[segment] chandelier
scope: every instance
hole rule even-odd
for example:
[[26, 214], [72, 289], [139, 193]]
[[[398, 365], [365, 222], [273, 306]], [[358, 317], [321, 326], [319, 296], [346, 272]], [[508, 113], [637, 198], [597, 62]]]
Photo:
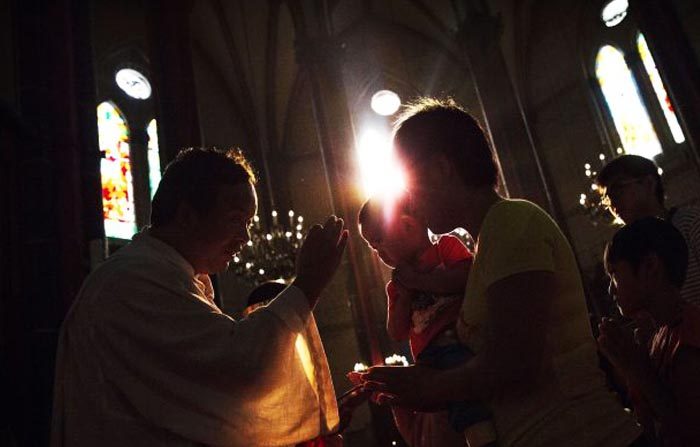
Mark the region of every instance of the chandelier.
[[[303, 241], [304, 236], [303, 227], [304, 218], [291, 210], [287, 214], [288, 219], [280, 219], [278, 212], [273, 210], [271, 214], [271, 224], [268, 228], [264, 228], [258, 215], [254, 216], [254, 223], [250, 233], [250, 241], [246, 244], [238, 255], [234, 256], [233, 261], [229, 266], [229, 271], [233, 273], [252, 286], [268, 281], [279, 281], [288, 282], [295, 274], [295, 265], [296, 255]], [[283, 224], [279, 220], [284, 220]]]
[[[607, 206], [604, 202], [604, 192], [598, 185], [595, 180], [598, 173], [590, 163], [584, 163], [585, 175], [590, 183], [590, 188], [585, 192], [579, 194], [579, 208], [584, 214], [588, 216], [591, 221], [594, 225], [602, 224], [607, 225], [618, 225], [621, 223], [609, 210]], [[605, 165], [606, 161], [605, 154], [601, 153], [598, 157], [601, 169]], [[618, 148], [617, 153], [620, 154], [624, 153], [621, 148]]]

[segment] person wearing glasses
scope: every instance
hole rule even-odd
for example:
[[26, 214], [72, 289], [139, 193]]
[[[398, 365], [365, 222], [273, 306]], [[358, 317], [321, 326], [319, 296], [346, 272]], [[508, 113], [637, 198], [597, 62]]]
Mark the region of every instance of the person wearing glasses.
[[627, 224], [646, 217], [659, 217], [667, 220], [678, 229], [686, 241], [688, 248], [688, 265], [687, 278], [680, 294], [684, 300], [700, 306], [700, 207], [690, 206], [666, 208], [664, 190], [658, 167], [654, 162], [646, 158], [636, 155], [627, 154], [614, 159], [604, 166], [597, 177], [597, 183], [604, 191], [604, 202], [615, 216]]

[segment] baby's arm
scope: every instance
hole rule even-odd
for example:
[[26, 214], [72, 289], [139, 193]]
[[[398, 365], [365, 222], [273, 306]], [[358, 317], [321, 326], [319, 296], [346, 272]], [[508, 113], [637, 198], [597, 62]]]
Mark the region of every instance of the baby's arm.
[[412, 292], [396, 282], [392, 280], [387, 285], [386, 290], [388, 306], [387, 313], [387, 331], [390, 337], [396, 341], [403, 341], [408, 339], [411, 325], [411, 304]]
[[439, 294], [463, 293], [465, 289], [468, 276], [469, 267], [471, 266], [471, 259], [466, 259], [454, 263], [444, 268], [437, 268], [425, 273], [421, 273], [410, 267], [405, 265], [399, 266], [394, 272], [394, 279], [407, 288]]

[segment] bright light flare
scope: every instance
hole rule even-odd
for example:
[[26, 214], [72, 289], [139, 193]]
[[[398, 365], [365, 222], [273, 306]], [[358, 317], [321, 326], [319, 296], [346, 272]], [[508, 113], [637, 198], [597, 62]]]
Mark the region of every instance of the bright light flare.
[[389, 116], [394, 114], [398, 110], [401, 105], [401, 101], [399, 97], [395, 92], [388, 90], [380, 90], [373, 95], [371, 99], [371, 108], [378, 114], [384, 116]]
[[358, 141], [357, 153], [362, 179], [362, 184], [366, 197], [379, 196], [394, 196], [400, 194], [406, 187], [405, 177], [399, 164], [394, 154], [389, 135], [373, 129], [367, 129], [360, 137]]

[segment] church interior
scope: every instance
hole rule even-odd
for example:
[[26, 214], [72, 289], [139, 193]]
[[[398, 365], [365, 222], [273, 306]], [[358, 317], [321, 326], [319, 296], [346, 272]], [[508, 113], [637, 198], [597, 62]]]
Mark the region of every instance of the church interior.
[[[258, 210], [251, 243], [215, 281], [218, 305], [229, 315], [240, 319], [247, 295], [257, 282], [293, 276], [293, 253], [307, 228], [332, 213], [344, 218], [351, 234], [342, 265], [314, 311], [338, 396], [352, 386], [345, 375], [359, 364], [374, 365], [410, 355], [406, 345], [389, 340], [385, 330], [386, 308], [384, 285], [391, 274], [360, 238], [356, 216], [364, 199], [394, 180], [391, 164], [390, 130], [399, 106], [421, 96], [450, 97], [473, 113], [486, 129], [501, 169], [500, 192], [533, 201], [552, 215], [573, 247], [583, 277], [591, 320], [615, 312], [602, 264], [603, 249], [616, 227], [593, 180], [605, 162], [625, 152], [653, 158], [661, 170], [669, 205], [700, 204], [700, 2], [687, 0], [176, 0], [6, 0], [0, 7], [0, 47], [5, 69], [0, 71], [0, 378], [0, 446], [47, 446], [49, 437], [55, 351], [60, 325], [87, 274], [149, 223], [150, 201], [165, 166], [182, 147], [240, 147], [252, 161], [257, 174]], [[345, 446], [404, 445], [385, 408], [369, 403], [358, 408], [345, 435]]]

